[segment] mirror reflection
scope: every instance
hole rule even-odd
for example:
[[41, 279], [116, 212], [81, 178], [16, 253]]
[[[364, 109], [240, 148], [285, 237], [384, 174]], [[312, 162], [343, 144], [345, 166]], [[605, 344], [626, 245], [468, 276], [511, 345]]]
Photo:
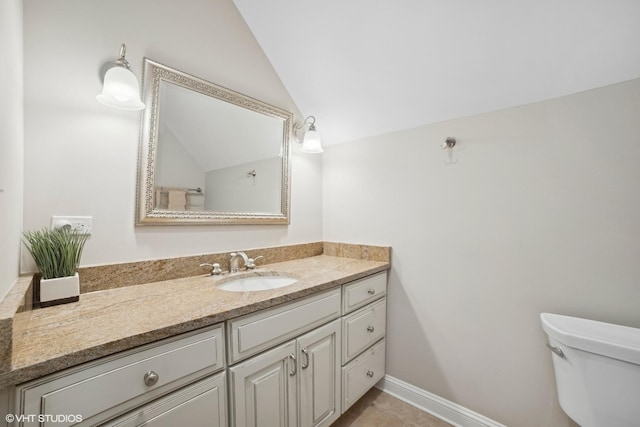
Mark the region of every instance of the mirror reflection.
[[155, 180], [155, 208], [160, 209], [185, 211], [254, 212], [279, 212], [281, 204], [282, 146], [283, 130], [281, 121], [211, 97], [162, 80], [160, 84], [158, 141]]
[[292, 115], [277, 108], [149, 60], [145, 59], [143, 90], [146, 103], [149, 107], [144, 113], [140, 163], [138, 224], [241, 223], [288, 223], [289, 197], [289, 133]]

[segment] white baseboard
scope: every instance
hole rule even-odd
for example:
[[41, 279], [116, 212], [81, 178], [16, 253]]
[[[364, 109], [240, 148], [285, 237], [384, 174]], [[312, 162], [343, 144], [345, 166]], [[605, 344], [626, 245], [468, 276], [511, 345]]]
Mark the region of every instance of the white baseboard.
[[451, 424], [456, 427], [506, 427], [506, 426], [448, 400], [393, 377], [387, 375], [375, 386], [385, 392], [441, 419]]

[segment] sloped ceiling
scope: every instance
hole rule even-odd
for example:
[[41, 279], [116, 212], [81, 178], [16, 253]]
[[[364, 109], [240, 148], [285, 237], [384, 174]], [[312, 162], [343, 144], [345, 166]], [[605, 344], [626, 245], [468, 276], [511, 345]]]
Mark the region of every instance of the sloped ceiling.
[[328, 145], [561, 96], [640, 77], [640, 1], [636, 0], [439, 0], [233, 0], [302, 113], [315, 116], [324, 144]]

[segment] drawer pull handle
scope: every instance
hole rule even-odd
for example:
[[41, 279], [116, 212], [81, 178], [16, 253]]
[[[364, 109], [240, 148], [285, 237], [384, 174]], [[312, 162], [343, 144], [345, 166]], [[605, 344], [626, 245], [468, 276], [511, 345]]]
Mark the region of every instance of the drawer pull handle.
[[308, 368], [309, 364], [309, 356], [308, 352], [306, 348], [303, 348], [301, 351], [302, 353], [305, 357], [305, 361], [301, 366], [302, 369], [304, 369]]
[[369, 369], [366, 373], [367, 376], [371, 378], [374, 376], [374, 372], [370, 370]]
[[371, 333], [374, 332], [375, 329], [374, 326], [370, 325], [367, 327], [367, 331]]
[[155, 385], [158, 382], [159, 378], [158, 374], [153, 371], [148, 371], [144, 376], [144, 381], [145, 385], [150, 387]]
[[297, 364], [295, 355], [292, 353], [290, 353], [289, 358], [293, 360], [293, 370], [289, 371], [289, 375], [292, 376], [296, 375], [297, 371]]
[[368, 289], [368, 294], [373, 295], [375, 294], [375, 289], [371, 288]]

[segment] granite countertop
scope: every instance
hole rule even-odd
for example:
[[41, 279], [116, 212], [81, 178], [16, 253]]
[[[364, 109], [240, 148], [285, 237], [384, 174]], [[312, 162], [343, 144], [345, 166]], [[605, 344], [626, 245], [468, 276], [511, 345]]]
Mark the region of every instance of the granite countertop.
[[[185, 332], [193, 330], [323, 291], [390, 268], [390, 263], [325, 255], [310, 257], [265, 265], [252, 271], [219, 276], [203, 275], [111, 289], [82, 294], [79, 302], [17, 313], [14, 320], [11, 366], [10, 370], [0, 374], [0, 387], [16, 384], [92, 360]], [[230, 292], [217, 289], [216, 285], [244, 275], [277, 274], [299, 279], [295, 284], [278, 289], [254, 292]]]

